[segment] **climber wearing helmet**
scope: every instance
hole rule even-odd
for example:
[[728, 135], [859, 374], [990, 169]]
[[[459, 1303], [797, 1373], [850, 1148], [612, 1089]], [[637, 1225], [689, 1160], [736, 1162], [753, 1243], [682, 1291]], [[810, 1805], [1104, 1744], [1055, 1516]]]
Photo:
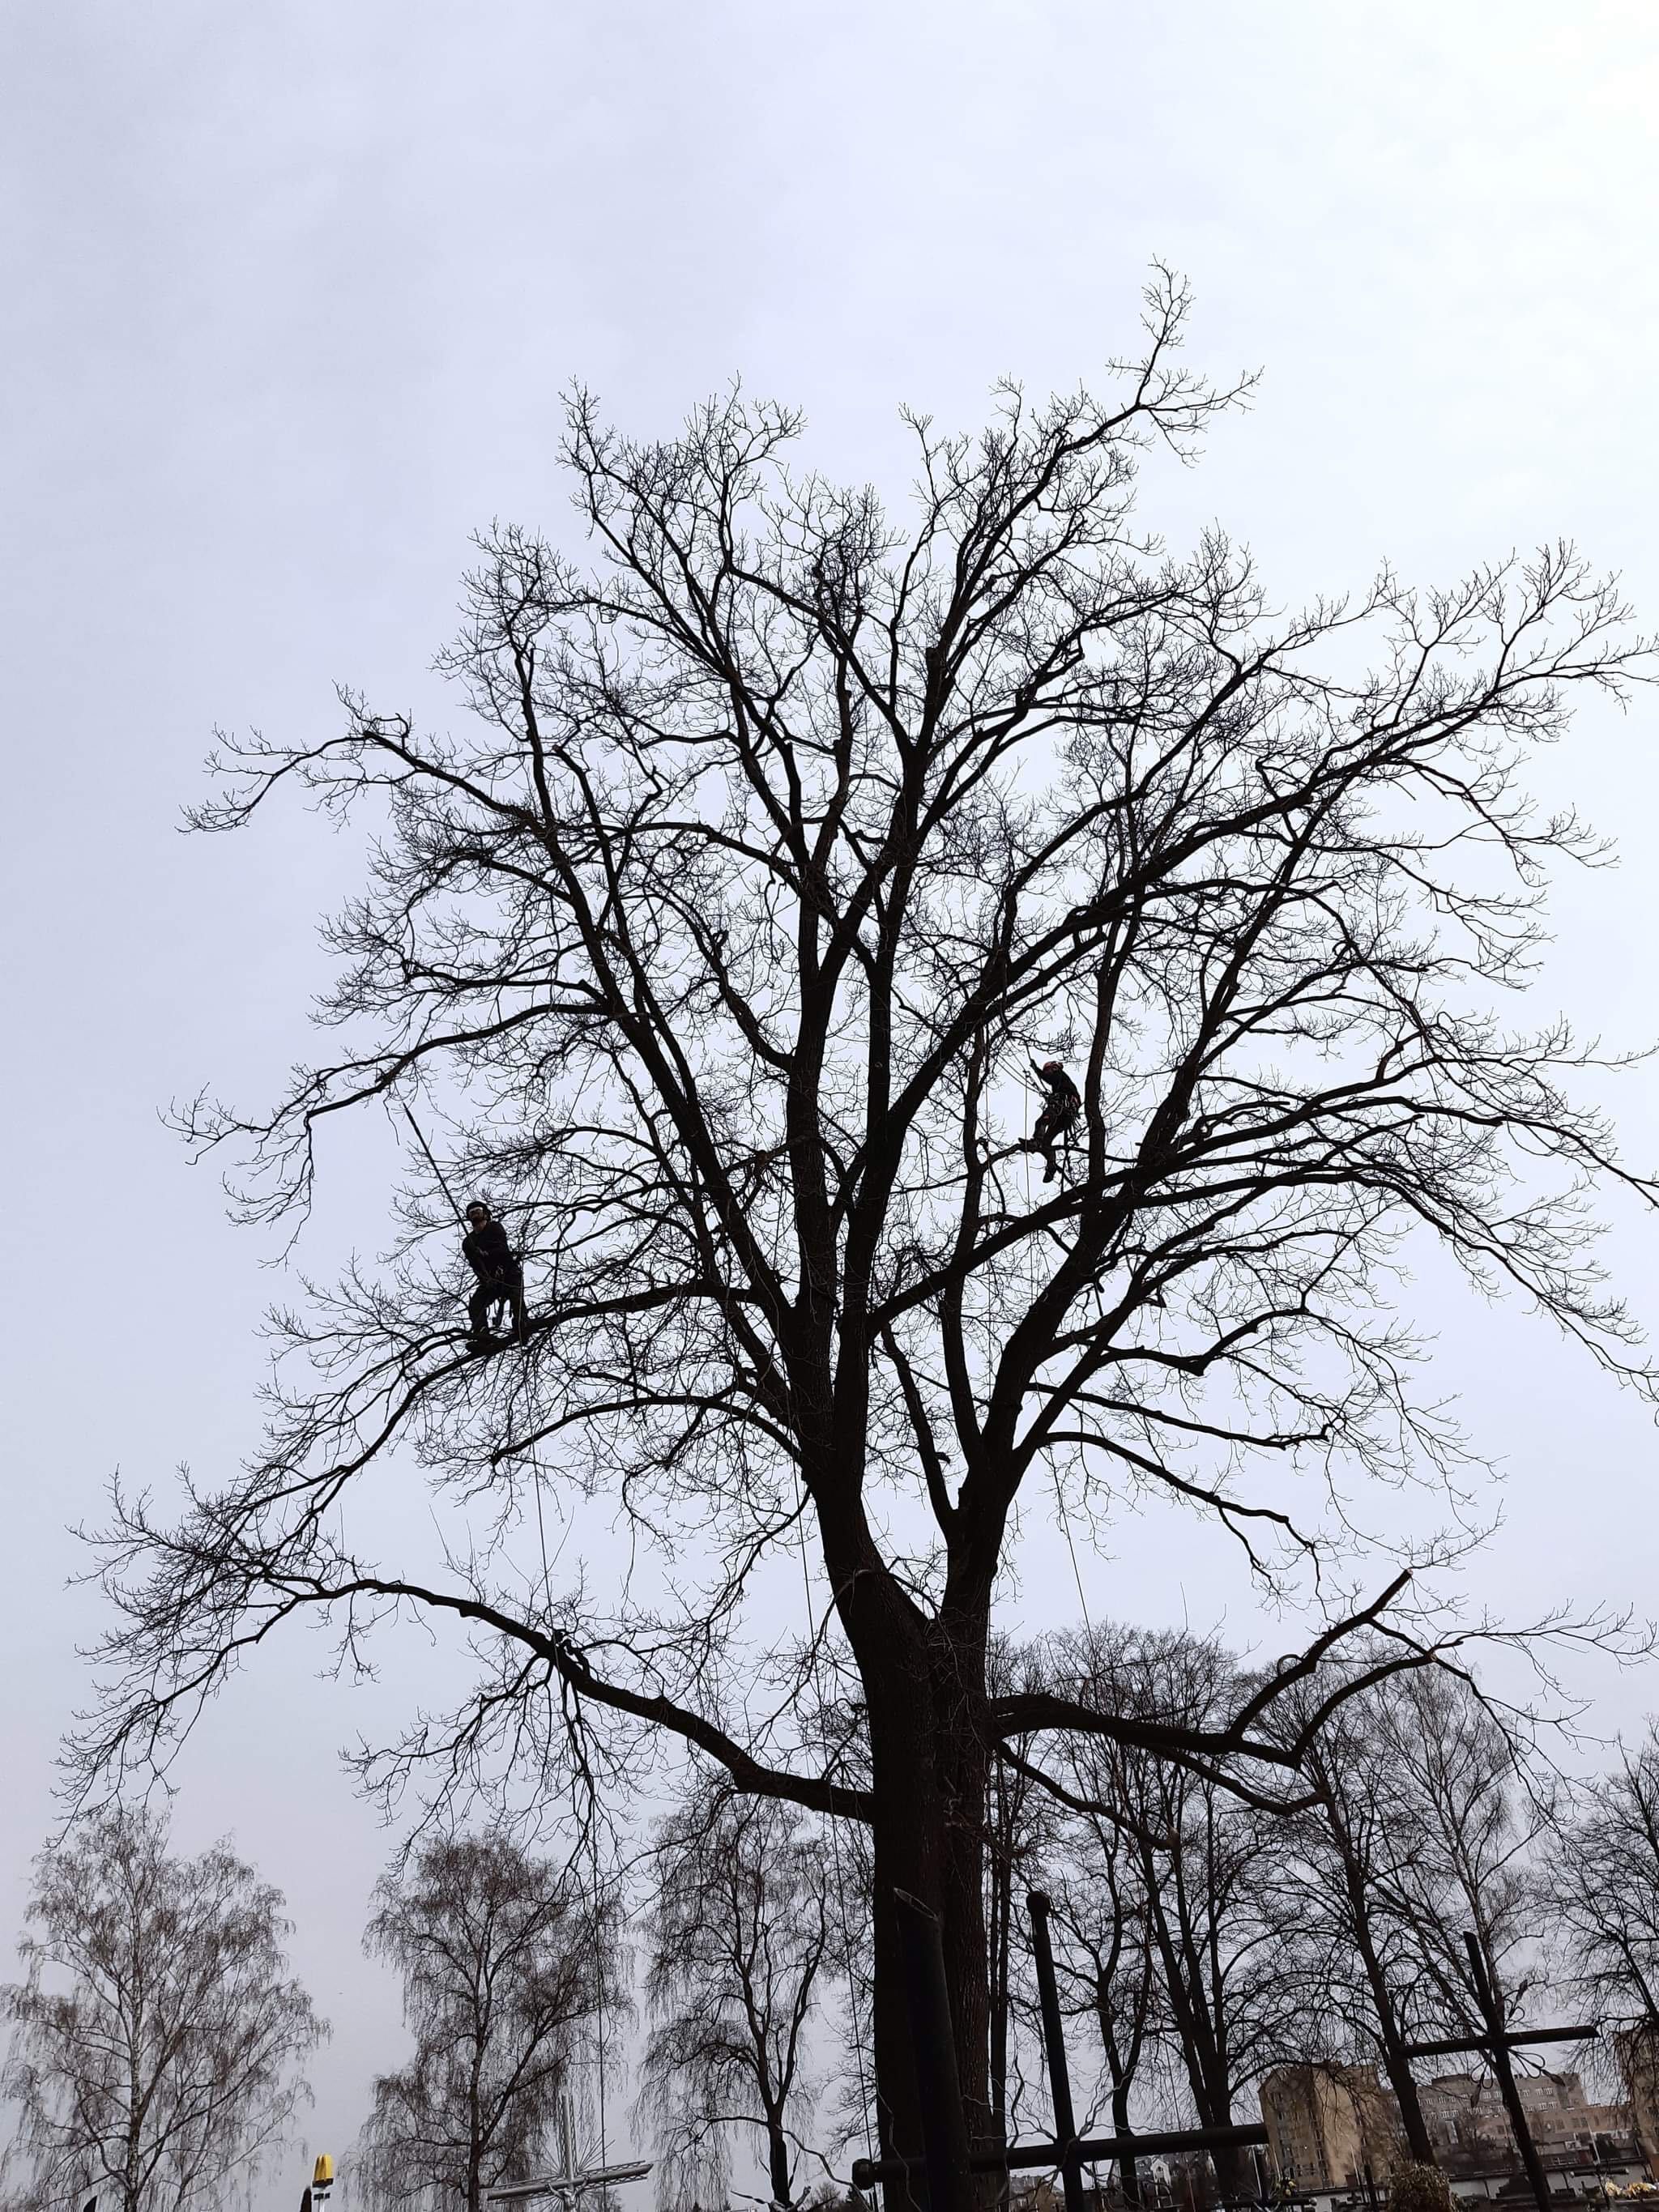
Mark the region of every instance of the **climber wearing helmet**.
[[468, 1314], [473, 1349], [484, 1349], [494, 1340], [489, 1325], [491, 1308], [505, 1303], [511, 1307], [516, 1333], [523, 1336], [523, 1272], [502, 1224], [492, 1217], [489, 1207], [481, 1200], [473, 1200], [465, 1209], [466, 1231], [462, 1249], [477, 1279], [477, 1286], [469, 1301]]
[[1045, 1103], [1031, 1135], [1021, 1142], [1020, 1150], [1039, 1152], [1045, 1160], [1044, 1183], [1055, 1180], [1060, 1173], [1056, 1152], [1057, 1141], [1076, 1117], [1082, 1101], [1077, 1087], [1059, 1061], [1052, 1059], [1039, 1064], [1033, 1057], [1032, 1066], [1046, 1093]]

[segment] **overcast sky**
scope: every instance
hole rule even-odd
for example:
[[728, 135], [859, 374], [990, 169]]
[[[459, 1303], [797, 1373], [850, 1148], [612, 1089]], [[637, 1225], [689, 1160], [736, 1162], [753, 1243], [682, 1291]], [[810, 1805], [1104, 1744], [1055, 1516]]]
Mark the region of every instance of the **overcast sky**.
[[[655, 434], [732, 376], [806, 408], [815, 461], [902, 490], [902, 401], [969, 425], [994, 374], [1068, 386], [1133, 342], [1138, 285], [1155, 254], [1193, 281], [1195, 354], [1218, 374], [1261, 366], [1260, 398], [1148, 519], [1181, 541], [1212, 514], [1252, 543], [1279, 599], [1362, 585], [1382, 556], [1424, 581], [1558, 532], [1577, 536], [1659, 625], [1654, 367], [1659, 330], [1659, 16], [1648, 0], [1252, 0], [1176, 4], [608, 0], [605, 5], [14, 0], [0, 11], [4, 818], [4, 1396], [5, 1596], [0, 1602], [0, 1937], [18, 1924], [30, 1857], [50, 1826], [53, 1748], [82, 1688], [74, 1650], [99, 1625], [66, 1524], [93, 1515], [112, 1470], [163, 1486], [180, 1460], [209, 1475], [250, 1443], [273, 1247], [226, 1224], [211, 1173], [189, 1171], [157, 1109], [205, 1082], [253, 1102], [303, 1049], [319, 915], [349, 881], [350, 851], [295, 809], [234, 841], [181, 841], [174, 828], [215, 724], [307, 736], [333, 728], [332, 684], [428, 709], [471, 530], [496, 516], [568, 528], [552, 459], [558, 386], [579, 375], [628, 428]], [[295, 1640], [247, 1673], [183, 1759], [179, 1830], [192, 1844], [228, 1830], [289, 1897], [299, 1966], [337, 2033], [317, 2068], [312, 2147], [347, 2148], [374, 2069], [399, 2057], [395, 1991], [358, 1956], [366, 1897], [389, 1841], [340, 1777], [334, 1754], [408, 1687], [357, 1694], [315, 1678], [320, 1651]], [[1506, 1524], [1469, 1578], [1474, 1596], [1519, 1617], [1565, 1595], [1651, 1606], [1658, 1559], [1650, 1421], [1518, 1315], [1477, 1316], [1454, 1301], [1435, 1319], [1474, 1436], [1507, 1466]], [[1654, 1035], [1655, 702], [1594, 716], [1545, 773], [1621, 840], [1620, 870], [1565, 887], [1544, 1000], [1626, 1043]], [[1148, 1617], [1212, 1622], [1238, 1595], [1218, 1552], [1161, 1523], [1121, 1537]], [[1610, 1730], [1659, 1705], [1655, 1678], [1595, 1670], [1583, 1683]], [[1638, 1073], [1616, 1095], [1630, 1156], [1659, 1159], [1659, 1078]], [[374, 1248], [385, 1191], [333, 1190], [319, 1237]], [[1639, 1305], [1657, 1307], [1653, 1232], [1621, 1225], [1615, 1257]], [[442, 1649], [419, 1657], [420, 1680], [441, 1685]]]

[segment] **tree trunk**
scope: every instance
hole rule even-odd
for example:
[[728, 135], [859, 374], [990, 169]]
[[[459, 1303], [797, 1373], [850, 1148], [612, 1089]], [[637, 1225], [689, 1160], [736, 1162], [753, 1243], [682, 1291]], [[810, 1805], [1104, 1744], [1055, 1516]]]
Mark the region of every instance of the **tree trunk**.
[[782, 2123], [781, 2109], [774, 2110], [769, 2102], [766, 2113], [766, 2130], [769, 2179], [772, 2203], [782, 2212], [793, 2212], [789, 2145]]
[[476, 2029], [471, 2037], [468, 2098], [468, 2145], [466, 2185], [467, 2212], [483, 2212], [482, 2166], [483, 2148], [482, 2117], [483, 2039]]
[[872, 1763], [873, 1870], [874, 2052], [878, 2123], [883, 2154], [920, 2157], [922, 2140], [894, 1891], [906, 1890], [939, 1916], [957, 2064], [970, 2146], [995, 2140], [988, 2070], [989, 1981], [984, 1893], [984, 1815], [988, 1765], [976, 1708], [984, 1693], [983, 1621], [952, 1636], [942, 1624], [919, 1625], [909, 1650], [890, 1649], [865, 1668]]
[[1364, 1879], [1335, 1801], [1326, 1795], [1328, 1821], [1340, 1853], [1353, 1932], [1376, 2014], [1384, 2068], [1400, 2107], [1407, 2144], [1414, 2162], [1432, 2166], [1437, 2163], [1409, 2063], [1404, 2056], [1404, 2039], [1385, 1974], [1370, 1932], [1369, 1901]]
[[140, 2153], [143, 2094], [141, 2061], [143, 2013], [130, 2010], [124, 2002], [121, 2009], [121, 2025], [125, 2032], [125, 2137], [120, 2182], [120, 2212], [139, 2212], [141, 2195]]
[[[1410, 2064], [1403, 2054], [1403, 2039], [1385, 1986], [1381, 1981], [1379, 1978], [1373, 1984], [1373, 1993], [1379, 2014], [1380, 2039], [1385, 2070], [1401, 2111], [1404, 2131], [1413, 2160], [1420, 2165], [1436, 2166], [1436, 2160]], [[1371, 1960], [1366, 1957], [1367, 1975], [1371, 1972]]]
[[[1121, 2137], [1130, 2132], [1129, 2103], [1130, 2085], [1127, 2077], [1114, 2081], [1111, 2095], [1113, 2132]], [[1119, 2161], [1119, 2177], [1123, 2197], [1127, 2204], [1138, 2206], [1141, 2201], [1137, 2164], [1132, 2157], [1125, 2157]]]

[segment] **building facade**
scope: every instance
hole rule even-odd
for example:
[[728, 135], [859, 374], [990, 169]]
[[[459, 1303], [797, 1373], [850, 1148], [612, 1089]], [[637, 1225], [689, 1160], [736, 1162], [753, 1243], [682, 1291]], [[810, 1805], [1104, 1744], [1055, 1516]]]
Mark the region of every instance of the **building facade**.
[[[1275, 2166], [1285, 2180], [1297, 2190], [1322, 2193], [1382, 2184], [1409, 2156], [1396, 2100], [1370, 2065], [1289, 2067], [1273, 2070], [1261, 2082], [1261, 2102]], [[1518, 2085], [1529, 2129], [1546, 2168], [1559, 2172], [1608, 2179], [1642, 2175], [1647, 2168], [1632, 2106], [1596, 2103], [1586, 2096], [1579, 2075], [1542, 2073], [1522, 2077]], [[1456, 2073], [1422, 2083], [1418, 2094], [1437, 2163], [1453, 2182], [1497, 2185], [1520, 2172], [1519, 2153], [1499, 2091], [1490, 2076]], [[1659, 2065], [1655, 2065], [1654, 2087], [1659, 2091]]]
[[1613, 2040], [1620, 2069], [1632, 2112], [1638, 2142], [1651, 2170], [1659, 2174], [1659, 2030], [1651, 2025], [1644, 2025], [1620, 2032]]
[[[1522, 2076], [1517, 2083], [1529, 2130], [1547, 2170], [1623, 2169], [1642, 2164], [1632, 2111], [1627, 2105], [1606, 2105], [1588, 2099], [1577, 2073], [1543, 2073]], [[1456, 2073], [1422, 2084], [1419, 2096], [1438, 2164], [1453, 2177], [1519, 2170], [1519, 2154], [1500, 2093], [1490, 2076]]]
[[1396, 2102], [1380, 2083], [1374, 2065], [1297, 2065], [1271, 2070], [1259, 2088], [1262, 2118], [1268, 2130], [1270, 2154], [1277, 2174], [1299, 2191], [1360, 2186], [1368, 2172], [1379, 2183], [1407, 2157]]

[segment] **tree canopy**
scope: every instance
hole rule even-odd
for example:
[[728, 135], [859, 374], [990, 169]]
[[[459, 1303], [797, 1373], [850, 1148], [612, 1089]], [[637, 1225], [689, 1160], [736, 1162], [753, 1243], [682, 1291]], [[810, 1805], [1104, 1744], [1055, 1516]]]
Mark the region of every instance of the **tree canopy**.
[[[1039, 405], [1007, 383], [977, 437], [912, 417], [917, 476], [908, 514], [799, 465], [797, 414], [732, 390], [659, 442], [623, 437], [579, 390], [565, 418], [583, 556], [513, 526], [483, 538], [459, 638], [441, 659], [465, 711], [449, 732], [348, 695], [337, 735], [227, 744], [200, 827], [231, 831], [290, 789], [373, 829], [365, 885], [331, 926], [338, 975], [318, 1012], [332, 1050], [259, 1114], [199, 1100], [182, 1118], [192, 1140], [233, 1157], [242, 1212], [298, 1228], [341, 1116], [409, 1106], [433, 1128], [451, 1187], [485, 1192], [523, 1249], [532, 1322], [523, 1350], [471, 1358], [458, 1322], [453, 1219], [430, 1162], [411, 1147], [397, 1249], [279, 1320], [290, 1371], [249, 1466], [193, 1486], [179, 1517], [123, 1493], [109, 1534], [108, 1701], [83, 1746], [89, 1771], [161, 1756], [204, 1698], [288, 1619], [325, 1612], [354, 1655], [378, 1618], [410, 1608], [469, 1633], [478, 1670], [454, 1713], [425, 1719], [383, 1768], [455, 1778], [527, 1754], [538, 1780], [625, 1778], [669, 1736], [746, 1791], [872, 1824], [883, 2124], [905, 2133], [907, 2051], [885, 1902], [898, 1882], [942, 1912], [969, 2099], [986, 2104], [982, 1809], [993, 1753], [1079, 1729], [1194, 1767], [1291, 1777], [1323, 1708], [1285, 1729], [1285, 1703], [1361, 1630], [1366, 1660], [1331, 1687], [1431, 1661], [1458, 1637], [1407, 1584], [1461, 1540], [1432, 1534], [1385, 1559], [1360, 1541], [1370, 1485], [1462, 1483], [1471, 1466], [1437, 1389], [1424, 1389], [1401, 1273], [1421, 1238], [1486, 1293], [1513, 1292], [1644, 1393], [1654, 1378], [1592, 1249], [1597, 1188], [1654, 1199], [1573, 1082], [1589, 1056], [1561, 1018], [1521, 1029], [1502, 1010], [1530, 978], [1549, 864], [1600, 850], [1576, 817], [1530, 805], [1524, 767], [1583, 692], [1619, 695], [1649, 664], [1613, 586], [1560, 544], [1424, 592], [1384, 571], [1365, 592], [1274, 616], [1247, 552], [1217, 528], [1174, 555], [1136, 520], [1137, 474], [1154, 451], [1188, 459], [1235, 399], [1182, 364], [1185, 293], [1161, 274], [1149, 291], [1145, 346], [1103, 400], [1083, 390]], [[1218, 1521], [1259, 1582], [1314, 1603], [1306, 1644], [1201, 1716], [988, 1685], [984, 1656], [1022, 1517], [1064, 1512], [1085, 1547], [1111, 1510], [1149, 1494]], [[447, 1522], [444, 1570], [385, 1555], [362, 1478], [390, 1455], [423, 1465]], [[1030, 1058], [1060, 1058], [1083, 1099], [1056, 1183], [1034, 1186], [1021, 1153]], [[520, 1530], [544, 1496], [581, 1531], [557, 1577], [525, 1569]], [[818, 1726], [817, 1663], [842, 1669], [851, 1733]], [[805, 1561], [811, 1606], [777, 1599]]]
[[107, 2195], [121, 2212], [204, 2212], [254, 2169], [308, 2093], [297, 2068], [328, 2029], [288, 1968], [283, 1898], [222, 1844], [190, 1859], [168, 1851], [165, 1824], [143, 1811], [117, 1809], [101, 1814], [70, 1839], [40, 1853], [21, 1950], [27, 1980], [4, 1995], [15, 2035], [0, 2088], [17, 2110], [15, 2156], [27, 2173], [24, 2203], [42, 2208], [77, 2205], [89, 2194]]
[[364, 1947], [399, 1974], [414, 2050], [404, 2066], [376, 2077], [358, 2166], [372, 2203], [387, 2207], [460, 2195], [471, 2212], [480, 2212], [488, 2189], [526, 2181], [538, 2168], [558, 2170], [559, 2099], [571, 2096], [578, 2046], [603, 2031], [602, 2008], [618, 2002], [615, 1930], [568, 1870], [527, 1854], [507, 1834], [432, 1836], [380, 1882]]

